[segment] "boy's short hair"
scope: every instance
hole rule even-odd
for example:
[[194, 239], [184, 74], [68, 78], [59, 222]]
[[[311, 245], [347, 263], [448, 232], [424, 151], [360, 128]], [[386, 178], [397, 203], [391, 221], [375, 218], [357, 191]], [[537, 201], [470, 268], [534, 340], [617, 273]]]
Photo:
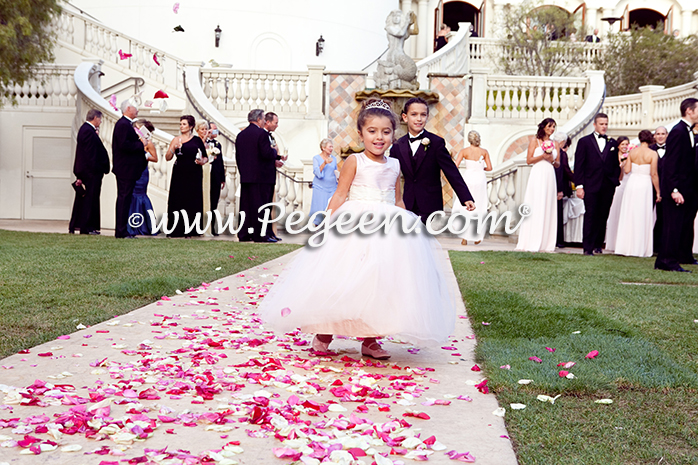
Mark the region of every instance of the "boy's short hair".
[[409, 107], [413, 104], [424, 104], [427, 110], [427, 116], [429, 113], [429, 107], [426, 101], [423, 99], [419, 97], [414, 97], [409, 99], [408, 99], [404, 106], [402, 113], [403, 114], [407, 114], [408, 110], [409, 112]]

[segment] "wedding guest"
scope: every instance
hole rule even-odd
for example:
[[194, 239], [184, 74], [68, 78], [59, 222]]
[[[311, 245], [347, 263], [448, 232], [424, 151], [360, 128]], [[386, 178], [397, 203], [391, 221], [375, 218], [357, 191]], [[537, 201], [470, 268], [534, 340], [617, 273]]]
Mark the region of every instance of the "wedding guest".
[[[658, 154], [648, 146], [655, 142], [650, 130], [644, 130], [639, 133], [640, 146], [630, 151], [628, 159], [623, 168], [626, 175], [625, 191], [623, 197], [618, 226], [618, 233], [615, 250], [616, 254], [629, 256], [650, 257], [653, 253], [653, 239], [652, 234], [653, 220], [653, 208], [655, 201], [653, 194], [653, 185], [655, 192], [660, 192], [659, 178], [657, 172]], [[656, 202], [661, 203], [661, 195], [656, 195]], [[632, 172], [632, 176], [626, 177]]]
[[561, 147], [559, 153], [560, 164], [555, 169], [557, 190], [558, 192], [557, 211], [558, 221], [557, 232], [556, 247], [563, 248], [567, 245], [564, 238], [564, 226], [563, 215], [564, 197], [568, 198], [572, 196], [572, 184], [574, 181], [574, 175], [569, 165], [567, 150], [572, 144], [571, 138], [566, 137], [565, 141]]
[[435, 40], [434, 53], [442, 48], [447, 44], [448, 40], [447, 36], [451, 32], [451, 28], [445, 24], [442, 24]]
[[[209, 122], [209, 129], [210, 127], [208, 138], [206, 142], [209, 159], [211, 163], [210, 194], [210, 207], [211, 211], [217, 210], [221, 192], [225, 187], [225, 169], [222, 152], [221, 144], [216, 139], [220, 132], [215, 122]], [[212, 222], [212, 234], [218, 237], [217, 226], [217, 221]]]
[[487, 191], [487, 181], [485, 172], [493, 169], [488, 151], [480, 147], [481, 141], [480, 134], [476, 131], [470, 131], [467, 136], [470, 146], [461, 150], [454, 161], [457, 167], [465, 160], [465, 172], [462, 178], [468, 187], [475, 203], [475, 210], [469, 212], [455, 196], [453, 211], [463, 214], [468, 220], [468, 227], [460, 236], [462, 245], [467, 245], [467, 240], [473, 240], [475, 244], [479, 244], [482, 240], [485, 233], [484, 228], [482, 232], [477, 232], [478, 217], [486, 217], [488, 204]]
[[528, 206], [531, 215], [524, 219], [519, 230], [519, 236], [516, 248], [517, 251], [541, 252], [554, 252], [557, 235], [557, 186], [554, 168], [559, 165], [558, 154], [558, 144], [550, 139], [556, 129], [556, 122], [551, 118], [545, 118], [538, 126], [536, 136], [529, 144], [527, 155], [527, 164], [532, 165], [524, 197], [524, 204]]
[[[149, 182], [149, 167], [146, 166], [141, 176], [136, 183], [133, 192], [132, 201], [129, 210], [129, 216], [132, 220], [128, 222], [127, 229], [128, 233], [133, 236], [140, 235], [153, 235], [152, 223], [148, 211], [153, 211], [153, 206], [147, 194], [147, 190]], [[150, 163], [156, 163], [158, 160], [158, 155], [152, 140], [152, 134], [155, 129], [151, 122], [143, 119], [134, 122], [134, 127], [138, 135], [148, 142], [144, 149], [146, 160]], [[138, 224], [139, 218], [142, 218], [142, 224]], [[134, 212], [141, 216], [134, 217]]]
[[686, 98], [680, 105], [682, 118], [670, 131], [667, 140], [667, 149], [662, 161], [662, 175], [660, 179], [661, 196], [666, 204], [663, 210], [663, 223], [662, 238], [658, 255], [655, 264], [655, 269], [684, 272], [680, 264], [692, 264], [696, 262], [692, 254], [693, 230], [698, 202], [696, 190], [698, 183], [698, 174], [696, 170], [696, 151], [692, 128], [698, 121], [698, 100], [694, 98]]
[[[203, 216], [203, 192], [202, 188], [203, 174], [202, 167], [208, 160], [205, 146], [201, 138], [194, 136], [193, 132], [195, 123], [194, 117], [190, 115], [185, 115], [180, 118], [180, 135], [173, 139], [166, 153], [166, 161], [176, 157], [172, 172], [168, 202], [168, 219], [167, 223], [170, 228], [176, 223], [176, 225], [168, 235], [170, 237], [188, 237], [199, 235], [195, 228], [189, 231], [185, 231], [185, 222], [183, 216], [185, 212], [189, 223], [193, 224], [197, 213]], [[202, 225], [198, 224], [200, 230]]]
[[87, 111], [86, 120], [78, 131], [75, 161], [73, 171], [76, 177], [76, 193], [69, 225], [69, 231], [72, 235], [76, 229], [82, 234], [98, 235], [101, 228], [100, 197], [103, 176], [109, 173], [110, 169], [108, 153], [101, 140], [98, 133], [102, 118], [102, 113], [94, 108]]
[[611, 252], [615, 251], [619, 220], [623, 197], [627, 181], [632, 172], [625, 173], [624, 167], [627, 163], [627, 159], [630, 148], [629, 139], [625, 136], [621, 136], [616, 139], [618, 146], [618, 160], [621, 170], [619, 178], [620, 183], [615, 191], [610, 209], [606, 227], [605, 244], [605, 248]]
[[594, 132], [580, 139], [577, 145], [575, 165], [575, 178], [577, 186], [576, 193], [578, 198], [584, 200], [585, 210], [583, 226], [583, 246], [584, 254], [591, 256], [602, 253], [607, 221], [615, 190], [619, 184], [620, 170], [617, 154], [617, 145], [614, 139], [608, 137], [606, 133], [608, 128], [608, 115], [599, 112], [594, 119]]
[[[325, 138], [320, 142], [321, 154], [313, 156], [313, 174], [314, 174], [311, 205], [309, 214], [312, 218], [313, 214], [320, 211], [325, 211], [329, 202], [337, 188], [338, 182], [336, 174], [337, 166], [337, 161], [336, 157], [332, 155], [334, 147], [331, 139]], [[313, 222], [317, 225], [322, 221], [323, 217], [319, 214]]]
[[126, 100], [121, 105], [122, 116], [115, 124], [112, 136], [112, 161], [113, 165], [112, 172], [116, 175], [117, 185], [117, 191], [115, 229], [115, 238], [131, 238], [136, 237], [128, 234], [128, 215], [136, 182], [141, 176], [143, 171], [147, 166], [147, 161], [144, 155], [144, 147], [148, 144], [144, 139], [139, 138], [132, 125], [134, 119], [138, 114], [138, 110], [130, 101]]
[[[661, 180], [662, 170], [663, 158], [666, 152], [666, 141], [668, 136], [668, 132], [666, 128], [662, 126], [656, 128], [654, 135], [655, 144], [650, 145], [650, 149], [656, 151], [658, 155], [658, 175]], [[662, 215], [663, 207], [663, 203], [655, 203], [655, 212], [656, 218], [653, 233], [653, 250], [658, 252], [661, 239], [661, 233], [663, 225]], [[658, 193], [655, 192], [652, 198], [656, 198]]]
[[[271, 147], [276, 153], [276, 157], [275, 166], [277, 169], [282, 167], [289, 156], [280, 154], [278, 145], [273, 133], [279, 127], [279, 119], [277, 114], [273, 112], [267, 112], [264, 116], [263, 128], [268, 134]], [[276, 177], [274, 177], [274, 182], [268, 194], [268, 198], [265, 203], [270, 203], [275, 201], [275, 195]], [[283, 240], [276, 235], [276, 224], [272, 224], [268, 236], [277, 241], [278, 242]], [[276, 217], [276, 213], [275, 209], [272, 209], [271, 214], [272, 219]]]
[[595, 29], [594, 30], [592, 35], [587, 35], [585, 39], [586, 42], [597, 43], [599, 43], [601, 40], [599, 36], [599, 28]]

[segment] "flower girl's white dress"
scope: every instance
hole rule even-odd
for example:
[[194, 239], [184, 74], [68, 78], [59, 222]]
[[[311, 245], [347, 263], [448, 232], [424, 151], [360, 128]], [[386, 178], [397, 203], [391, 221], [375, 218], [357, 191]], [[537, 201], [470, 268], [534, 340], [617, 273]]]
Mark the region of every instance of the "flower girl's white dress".
[[[455, 297], [449, 288], [447, 269], [449, 264], [437, 240], [426, 232], [423, 224], [417, 223], [422, 233], [403, 234], [399, 219], [387, 234], [382, 231], [364, 235], [358, 231], [343, 235], [332, 229], [325, 243], [318, 247], [306, 246], [281, 274], [260, 306], [259, 313], [268, 328], [286, 332], [299, 327], [305, 332], [365, 337], [393, 336], [414, 343], [441, 342], [453, 332], [455, 325]], [[417, 216], [395, 205], [395, 185], [400, 172], [399, 161], [386, 157], [383, 163], [372, 161], [364, 153], [354, 155], [357, 162], [356, 174], [350, 189], [349, 198], [332, 216], [333, 221], [344, 212], [352, 212], [356, 220], [363, 212], [372, 212], [380, 217], [400, 214], [409, 227], [420, 220]], [[377, 223], [368, 229], [376, 229]]]

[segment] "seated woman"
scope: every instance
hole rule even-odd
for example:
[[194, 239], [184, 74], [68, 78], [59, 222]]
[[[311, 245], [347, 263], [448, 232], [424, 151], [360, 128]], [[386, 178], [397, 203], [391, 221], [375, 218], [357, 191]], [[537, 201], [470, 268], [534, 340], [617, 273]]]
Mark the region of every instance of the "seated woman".
[[[147, 190], [149, 182], [149, 167], [146, 167], [134, 188], [133, 195], [129, 211], [129, 218], [134, 218], [127, 222], [127, 230], [129, 235], [153, 235], [152, 223], [148, 211], [153, 211], [153, 207], [151, 202], [147, 195]], [[144, 155], [149, 162], [156, 163], [158, 160], [157, 152], [152, 141], [152, 134], [155, 129], [153, 125], [148, 120], [141, 119], [133, 123], [134, 128], [139, 135], [149, 142], [144, 148], [145, 152]], [[141, 216], [133, 216], [136, 213]]]

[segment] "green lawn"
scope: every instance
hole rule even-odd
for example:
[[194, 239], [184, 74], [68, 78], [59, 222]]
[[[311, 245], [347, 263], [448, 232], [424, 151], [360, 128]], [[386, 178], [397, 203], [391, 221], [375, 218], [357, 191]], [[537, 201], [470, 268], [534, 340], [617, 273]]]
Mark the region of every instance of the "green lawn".
[[164, 295], [173, 295], [177, 289], [184, 289], [230, 275], [295, 250], [299, 246], [287, 244], [262, 244], [174, 239], [116, 240], [112, 237], [31, 233], [0, 230], [0, 345], [0, 357], [54, 339], [59, 335], [74, 332], [77, 324], [91, 325], [130, 311], [152, 302]]
[[[451, 252], [451, 258], [478, 342], [476, 357], [501, 405], [507, 408], [505, 420], [521, 464], [698, 464], [698, 322], [698, 275], [653, 271], [653, 260], [605, 255], [592, 257], [570, 254], [540, 254], [497, 252]], [[569, 371], [575, 375], [574, 379], [560, 378], [558, 363], [577, 362]], [[562, 394], [553, 404], [537, 400], [539, 394], [551, 396]], [[509, 403], [527, 404], [524, 410], [510, 410]], [[596, 404], [594, 400], [612, 398], [613, 404]], [[593, 350], [600, 352], [595, 359], [584, 359]], [[519, 379], [531, 379], [534, 383], [527, 385], [518, 384]], [[543, 363], [532, 362], [528, 357], [538, 357]], [[499, 368], [510, 364], [511, 370]]]

